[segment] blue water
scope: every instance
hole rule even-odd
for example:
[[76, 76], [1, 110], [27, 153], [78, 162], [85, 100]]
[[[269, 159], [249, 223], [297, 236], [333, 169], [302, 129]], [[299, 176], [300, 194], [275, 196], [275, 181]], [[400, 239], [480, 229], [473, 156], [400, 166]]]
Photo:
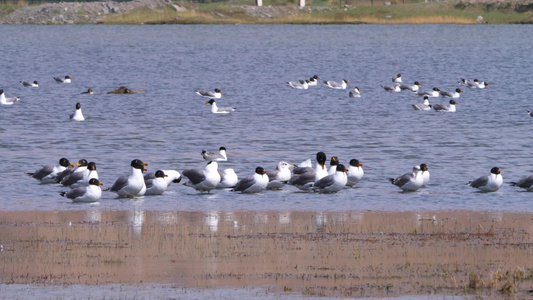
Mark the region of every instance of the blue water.
[[[0, 86], [8, 96], [18, 96], [22, 99], [14, 106], [0, 106], [0, 210], [78, 210], [96, 206], [102, 209], [187, 210], [201, 211], [264, 210], [331, 211], [356, 210], [430, 210], [447, 209], [529, 211], [533, 209], [532, 194], [506, 184], [496, 193], [479, 193], [465, 183], [489, 172], [493, 166], [501, 167], [505, 183], [533, 174], [531, 136], [533, 120], [525, 111], [533, 109], [530, 73], [533, 68], [533, 39], [533, 25], [396, 25], [341, 25], [307, 26], [288, 25], [88, 26], [1, 26]], [[115, 194], [105, 191], [99, 204], [76, 205], [58, 194], [66, 189], [56, 185], [42, 185], [25, 174], [65, 157], [75, 162], [81, 158], [96, 162], [101, 181], [109, 188], [118, 177], [130, 173], [130, 160], [137, 158], [149, 163], [148, 170], [204, 168], [201, 149], [216, 150], [222, 145], [228, 149], [229, 161], [220, 164], [221, 168], [234, 168], [241, 178], [252, 174], [257, 165], [272, 170], [281, 159], [298, 164], [320, 151], [340, 157], [341, 164], [357, 157], [364, 165], [366, 174], [357, 187], [332, 194], [303, 193], [293, 187], [251, 195], [243, 195], [224, 190], [202, 195], [181, 184], [173, 184], [164, 195], [133, 200], [117, 200]], [[477, 78], [493, 84], [487, 89], [468, 89], [461, 95], [456, 113], [438, 113], [412, 110], [411, 104], [421, 102], [419, 97], [407, 92], [387, 93], [379, 85], [391, 83], [391, 77], [398, 72], [408, 84], [419, 80], [425, 90], [435, 86], [449, 91], [457, 88], [460, 78]], [[403, 193], [386, 179], [408, 172], [419, 163], [426, 163], [431, 173], [430, 186], [413, 193]], [[362, 88], [362, 98], [348, 98], [348, 90], [331, 90], [321, 84], [306, 90], [294, 90], [284, 85], [286, 81], [308, 78], [317, 73], [323, 80], [350, 80], [349, 88]], [[194, 90], [215, 88], [226, 91], [218, 105], [238, 107], [233, 114], [216, 116]], [[86, 121], [72, 123], [69, 119], [76, 102], [81, 102]], [[123, 85], [142, 92], [134, 95], [109, 95], [105, 93]], [[73, 78], [72, 84], [57, 84], [51, 77], [67, 75]], [[26, 88], [19, 84], [19, 80], [40, 81], [40, 88]], [[449, 99], [433, 98], [431, 103], [446, 103]], [[80, 95], [89, 88], [95, 90], [96, 95]]]

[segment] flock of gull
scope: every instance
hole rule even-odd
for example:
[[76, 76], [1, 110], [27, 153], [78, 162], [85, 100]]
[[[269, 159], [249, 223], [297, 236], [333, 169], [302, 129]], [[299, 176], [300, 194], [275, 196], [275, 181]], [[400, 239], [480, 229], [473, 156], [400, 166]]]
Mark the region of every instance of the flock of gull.
[[[297, 166], [281, 160], [275, 169], [267, 170], [260, 166], [256, 167], [254, 174], [240, 179], [232, 168], [219, 169], [218, 163], [228, 160], [226, 147], [220, 147], [218, 152], [202, 150], [201, 155], [208, 162], [204, 169], [188, 169], [181, 172], [174, 170], [159, 170], [149, 173], [145, 168], [148, 164], [138, 159], [131, 161], [131, 173], [127, 176], [119, 177], [111, 187], [105, 190], [116, 193], [120, 197], [136, 197], [163, 194], [172, 182], [179, 183], [185, 176], [188, 180], [184, 185], [201, 192], [210, 192], [217, 189], [230, 189], [235, 192], [248, 193], [257, 193], [267, 190], [278, 190], [287, 185], [292, 186], [300, 190], [324, 193], [335, 193], [347, 188], [353, 188], [364, 176], [363, 164], [358, 159], [350, 159], [348, 167], [339, 163], [338, 157], [331, 156], [330, 167], [326, 167], [326, 153], [317, 152], [314, 167], [310, 158]], [[43, 183], [57, 183], [71, 190], [59, 193], [75, 202], [98, 202], [102, 195], [102, 184], [99, 180], [95, 163], [81, 158], [74, 166], [65, 158], [61, 158], [57, 166], [48, 165], [32, 173], [27, 174]], [[412, 84], [403, 84], [400, 73], [392, 78], [393, 85], [381, 85], [384, 90], [390, 92], [400, 92], [406, 90], [424, 98], [424, 102], [411, 105], [416, 110], [431, 110], [449, 112], [456, 112], [455, 101], [463, 91], [459, 87], [454, 91], [445, 91], [435, 87], [428, 91], [420, 90], [421, 83], [416, 81]], [[413, 167], [412, 171], [395, 178], [387, 179], [394, 185], [406, 192], [413, 192], [426, 186], [430, 178], [427, 164], [421, 164]], [[500, 169], [494, 166], [489, 174], [480, 177], [467, 184], [484, 192], [495, 192], [502, 186], [503, 180]], [[214, 91], [194, 90], [197, 95], [211, 99], [205, 103], [211, 105], [211, 113], [229, 113], [235, 111], [235, 107], [218, 107], [215, 100], [222, 98], [223, 90], [215, 89]], [[318, 84], [319, 76], [315, 75], [308, 80], [289, 81], [285, 83], [293, 89], [307, 89]], [[461, 79], [458, 83], [469, 88], [484, 88], [491, 85], [486, 82], [477, 80]], [[510, 184], [533, 192], [533, 175]], [[329, 89], [347, 89], [349, 80], [335, 81], [322, 81]], [[0, 90], [0, 104], [12, 105], [21, 99], [17, 97], [6, 97], [3, 90]], [[82, 113], [80, 103], [76, 103], [76, 110], [69, 116], [72, 121], [81, 121], [85, 119]], [[429, 97], [450, 97], [449, 105], [437, 104], [429, 105]], [[354, 98], [361, 97], [361, 89], [356, 87], [349, 91], [349, 97]], [[60, 83], [70, 83], [72, 79], [68, 76], [53, 78]], [[38, 81], [29, 82], [19, 81], [25, 87], [39, 87]], [[89, 90], [83, 93], [93, 93]], [[533, 112], [528, 113], [533, 117]]]

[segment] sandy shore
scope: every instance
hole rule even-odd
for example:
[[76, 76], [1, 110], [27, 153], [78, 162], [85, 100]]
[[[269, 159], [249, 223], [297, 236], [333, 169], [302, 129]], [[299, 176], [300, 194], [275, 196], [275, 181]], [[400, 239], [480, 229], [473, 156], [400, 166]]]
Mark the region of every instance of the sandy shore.
[[459, 211], [441, 212], [383, 212], [359, 211], [318, 213], [277, 211], [261, 212], [100, 211], [96, 205], [81, 211], [36, 212], [0, 212], [0, 280], [5, 284], [93, 285], [157, 283], [203, 289], [232, 287], [239, 288], [267, 287], [273, 292], [332, 297], [374, 297], [439, 294], [450, 295], [479, 295], [497, 298], [510, 294], [517, 299], [533, 298], [533, 214]]

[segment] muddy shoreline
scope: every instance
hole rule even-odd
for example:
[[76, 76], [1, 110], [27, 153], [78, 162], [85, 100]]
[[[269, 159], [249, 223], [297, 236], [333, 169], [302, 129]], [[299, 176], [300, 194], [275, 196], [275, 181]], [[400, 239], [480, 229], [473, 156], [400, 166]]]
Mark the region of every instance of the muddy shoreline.
[[464, 211], [426, 212], [389, 212], [357, 211], [324, 213], [279, 211], [256, 212], [100, 211], [97, 206], [78, 211], [36, 212], [0, 212], [0, 279], [3, 284], [92, 285], [123, 284], [131, 285], [151, 283], [171, 284], [181, 288], [211, 289], [233, 287], [238, 288], [269, 287], [273, 292], [332, 297], [384, 297], [408, 295], [479, 295], [498, 298], [506, 294], [528, 299], [533, 296], [533, 213], [478, 212]]

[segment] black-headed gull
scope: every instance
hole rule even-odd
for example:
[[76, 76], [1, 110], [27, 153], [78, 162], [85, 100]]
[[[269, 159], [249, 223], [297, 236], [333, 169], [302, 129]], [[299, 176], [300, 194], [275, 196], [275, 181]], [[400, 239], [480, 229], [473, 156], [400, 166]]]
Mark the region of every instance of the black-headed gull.
[[97, 178], [91, 178], [87, 186], [81, 186], [71, 190], [67, 192], [61, 192], [60, 195], [66, 197], [70, 199], [74, 202], [82, 202], [86, 203], [97, 202], [101, 197], [102, 192], [100, 186], [103, 185]]
[[490, 174], [482, 176], [468, 183], [469, 186], [479, 189], [482, 192], [494, 192], [498, 190], [503, 184], [503, 180], [500, 169], [498, 167], [494, 167], [490, 170]]
[[209, 161], [204, 169], [188, 169], [183, 171], [182, 175], [188, 178], [189, 180], [185, 185], [193, 188], [198, 191], [202, 192], [207, 191], [208, 193], [215, 188], [220, 183], [221, 179], [220, 175], [218, 171], [218, 166], [217, 162], [213, 161]]
[[363, 164], [357, 159], [351, 159], [349, 163], [347, 178], [347, 182], [346, 186], [351, 187], [352, 187], [360, 181], [364, 175]]
[[131, 168], [131, 172], [129, 176], [123, 176], [118, 178], [113, 185], [110, 190], [111, 191], [117, 193], [119, 197], [133, 197], [138, 196], [140, 191], [146, 188], [143, 173], [145, 166], [148, 166], [148, 164], [138, 159], [134, 159], [130, 164]]
[[202, 150], [201, 154], [205, 161], [227, 161], [227, 157], [226, 148], [224, 147], [220, 147], [218, 152], [203, 150]]
[[423, 186], [423, 181], [422, 172], [419, 165], [413, 167], [413, 172], [404, 174], [402, 176], [395, 178], [389, 178], [389, 181], [393, 184], [397, 186], [404, 191], [415, 191], [419, 189], [419, 188]]
[[522, 178], [516, 182], [513, 182], [509, 183], [513, 186], [516, 186], [525, 189], [529, 192], [533, 192], [533, 175], [530, 175], [530, 176]]
[[82, 112], [81, 108], [81, 104], [80, 103], [76, 103], [76, 109], [74, 113], [70, 115], [70, 119], [74, 121], [84, 121], [85, 119]]
[[56, 82], [63, 83], [71, 83], [71, 77], [67, 75], [67, 76], [63, 77], [65, 78], [59, 77], [53, 77]]
[[225, 92], [219, 89], [215, 89], [214, 91], [200, 90], [195, 90], [195, 93], [203, 97], [211, 98], [215, 98], [217, 99], [221, 98], [221, 96]]
[[211, 99], [205, 103], [211, 105], [211, 112], [216, 114], [225, 113], [230, 113], [236, 110], [236, 108], [232, 107], [218, 107], [214, 99]]
[[312, 187], [313, 191], [323, 193], [333, 193], [337, 192], [341, 190], [346, 186], [347, 182], [347, 176], [346, 172], [348, 171], [343, 164], [337, 164], [335, 173], [326, 176], [318, 180], [314, 183]]
[[325, 85], [330, 88], [333, 89], [346, 89], [347, 87], [347, 83], [351, 83], [349, 82], [351, 81], [343, 79], [342, 82], [338, 82], [330, 80], [331, 81], [324, 81]]
[[45, 166], [38, 170], [32, 173], [26, 173], [36, 179], [41, 181], [41, 183], [55, 183], [55, 177], [60, 173], [70, 167], [74, 167], [74, 165], [70, 163], [67, 158], [60, 158], [58, 166], [49, 165]]
[[449, 102], [450, 105], [449, 106], [442, 104], [438, 104], [432, 105], [432, 107], [435, 111], [446, 112], [456, 112], [456, 105], [458, 105], [457, 101], [451, 100]]
[[262, 167], [258, 166], [255, 170], [254, 174], [240, 180], [237, 184], [232, 190], [236, 192], [249, 193], [258, 193], [266, 189], [269, 182], [269, 178], [266, 174], [266, 171]]

